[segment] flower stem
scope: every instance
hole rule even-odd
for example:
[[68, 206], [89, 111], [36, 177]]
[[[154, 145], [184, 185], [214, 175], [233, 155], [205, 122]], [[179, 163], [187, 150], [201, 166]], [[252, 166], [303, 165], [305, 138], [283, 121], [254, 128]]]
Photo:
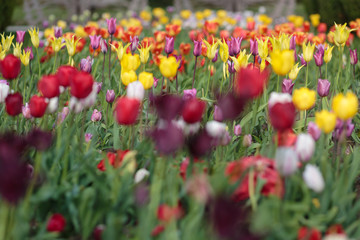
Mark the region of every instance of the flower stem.
[[280, 77], [281, 76], [277, 75], [277, 87], [276, 92], [279, 92], [280, 82]]
[[306, 78], [305, 87], [307, 87], [308, 83], [308, 72], [309, 64], [307, 64], [306, 69]]
[[192, 88], [194, 88], [194, 84], [196, 71], [197, 63], [197, 57], [195, 57], [195, 62], [193, 75]]
[[[111, 48], [109, 48], [109, 82], [111, 86]], [[113, 35], [110, 35], [110, 38], [109, 47], [112, 42], [112, 39]]]
[[339, 65], [337, 77], [335, 83], [334, 90], [333, 90], [336, 94], [338, 91], [338, 84], [341, 72], [342, 66], [342, 62], [343, 48], [341, 47], [339, 47], [340, 52], [339, 57]]
[[41, 71], [40, 62], [40, 58], [38, 48], [36, 48], [37, 57], [38, 63], [38, 67], [39, 77], [40, 79]]
[[209, 74], [208, 75], [208, 79], [206, 91], [206, 97], [208, 97], [209, 86], [210, 84], [211, 71], [210, 67], [211, 69], [211, 61], [209, 60], [208, 68]]
[[56, 64], [57, 56], [57, 52], [55, 52], [55, 55], [53, 67], [53, 73], [55, 73]]

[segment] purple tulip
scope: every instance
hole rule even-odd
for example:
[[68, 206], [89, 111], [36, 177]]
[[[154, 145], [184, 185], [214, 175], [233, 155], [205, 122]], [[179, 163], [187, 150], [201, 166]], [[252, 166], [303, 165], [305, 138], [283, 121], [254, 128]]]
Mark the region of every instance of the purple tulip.
[[350, 63], [353, 65], [357, 64], [358, 60], [357, 51], [357, 49], [352, 50], [351, 48], [350, 51]]
[[232, 56], [236, 56], [240, 51], [242, 38], [236, 37], [237, 38], [231, 37], [231, 39], [229, 47], [229, 55]]
[[31, 61], [34, 57], [33, 53], [32, 48], [31, 46], [24, 48], [25, 52], [31, 51], [30, 52], [30, 59]]
[[100, 39], [100, 48], [102, 53], [106, 54], [108, 49], [108, 47], [105, 39]]
[[240, 125], [241, 124], [238, 124], [234, 126], [234, 135], [238, 136], [241, 135], [242, 129]]
[[108, 103], [112, 103], [113, 102], [115, 98], [115, 94], [114, 90], [107, 90], [106, 96], [106, 100]]
[[74, 31], [77, 25], [74, 23], [70, 23], [69, 27], [70, 31]]
[[293, 90], [294, 84], [292, 80], [290, 79], [284, 79], [282, 85], [282, 91], [283, 93], [287, 93], [291, 95]]
[[80, 63], [80, 67], [81, 71], [82, 71], [86, 72], [91, 73], [92, 69], [93, 60], [89, 55], [87, 58], [81, 59]]
[[200, 56], [202, 52], [202, 42], [201, 40], [199, 41], [194, 40], [194, 44], [193, 55], [196, 57]]
[[95, 83], [97, 90], [97, 94], [99, 94], [102, 88], [103, 83], [101, 82], [95, 82]]
[[154, 82], [153, 86], [155, 89], [158, 85], [159, 79], [158, 79], [154, 77]]
[[99, 35], [93, 35], [89, 36], [92, 49], [95, 50], [99, 47], [100, 43], [101, 36]]
[[196, 97], [197, 91], [194, 87], [193, 89], [187, 89], [183, 91], [183, 100], [185, 100], [185, 101], [189, 99], [194, 98]]
[[326, 79], [318, 79], [318, 82], [317, 91], [320, 97], [324, 97], [328, 96], [330, 88], [331, 83]]
[[165, 37], [165, 53], [169, 55], [170, 54], [173, 52], [174, 48], [174, 39], [175, 41], [174, 37]]
[[55, 38], [58, 38], [62, 37], [63, 34], [62, 29], [61, 27], [54, 27], [54, 34]]
[[318, 67], [321, 67], [323, 64], [323, 54], [322, 56], [321, 52], [317, 51], [314, 55], [315, 62]]
[[90, 142], [93, 136], [91, 133], [85, 133], [85, 141], [86, 143]]
[[323, 57], [324, 56], [325, 46], [322, 44], [320, 44], [316, 46], [317, 52], [319, 54]]
[[22, 107], [22, 113], [24, 117], [24, 118], [29, 119], [32, 117], [30, 113], [30, 108], [28, 103], [27, 103], [23, 106]]
[[111, 19], [106, 19], [107, 23], [108, 29], [109, 34], [112, 35], [115, 33], [116, 29], [116, 18], [109, 18]]
[[346, 138], [347, 137], [350, 137], [354, 129], [354, 124], [353, 124], [351, 119], [349, 119], [346, 121], [345, 122], [339, 119], [337, 119], [336, 125], [332, 135], [334, 139], [339, 140], [343, 140], [339, 138], [341, 138], [345, 137], [345, 136], [342, 136], [345, 129]]
[[48, 28], [49, 24], [50, 23], [46, 20], [45, 20], [42, 22], [43, 28]]
[[91, 116], [91, 121], [96, 122], [101, 120], [102, 116], [101, 112], [96, 109], [95, 108]]
[[294, 53], [294, 59], [296, 63], [298, 60], [298, 56], [295, 48]]
[[216, 50], [215, 56], [212, 60], [213, 64], [214, 63], [218, 60], [218, 50]]
[[39, 43], [39, 48], [43, 48], [45, 44], [46, 43], [42, 40], [40, 40]]
[[233, 62], [228, 60], [228, 69], [230, 73], [235, 73], [236, 71], [236, 69], [234, 67], [234, 63]]
[[178, 64], [178, 70], [181, 68], [182, 64], [182, 55], [174, 55]]
[[303, 55], [304, 54], [299, 54], [301, 55], [298, 55], [300, 59], [301, 63], [301, 65], [306, 66], [307, 66], [307, 62], [304, 60]]
[[21, 43], [23, 43], [25, 34], [27, 32], [23, 31], [16, 31], [17, 37], [16, 38], [16, 42]]
[[139, 43], [139, 39], [138, 36], [133, 36], [135, 37], [130, 36], [130, 43], [131, 41], [130, 48], [130, 49], [133, 54], [136, 50]]
[[177, 150], [183, 146], [184, 142], [184, 137], [182, 129], [180, 128], [175, 124], [171, 123], [171, 121], [167, 121], [165, 122], [164, 122], [163, 126], [155, 128], [152, 132], [151, 135], [152, 138], [155, 143], [156, 150], [163, 154], [167, 155], [172, 154]]
[[297, 36], [293, 35], [290, 40], [290, 48], [289, 46], [290, 50], [296, 50], [296, 37]]
[[222, 110], [216, 105], [215, 104], [214, 111], [214, 116], [213, 114], [214, 120], [219, 122], [223, 121], [223, 117]]
[[308, 125], [308, 129], [307, 127], [308, 132], [313, 138], [316, 141], [320, 138], [321, 134], [321, 129], [313, 122], [309, 122]]
[[253, 56], [259, 55], [258, 54], [258, 43], [256, 39], [254, 39], [256, 40], [250, 39], [250, 51]]

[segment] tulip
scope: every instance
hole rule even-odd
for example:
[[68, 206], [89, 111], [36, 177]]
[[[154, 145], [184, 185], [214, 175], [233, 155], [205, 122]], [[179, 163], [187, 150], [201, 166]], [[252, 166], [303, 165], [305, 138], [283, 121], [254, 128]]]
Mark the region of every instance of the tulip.
[[252, 142], [252, 138], [251, 134], [246, 134], [248, 135], [244, 135], [242, 144], [244, 147], [248, 147], [251, 146]]
[[293, 90], [294, 84], [292, 80], [290, 79], [284, 79], [282, 85], [282, 93], [287, 93], [291, 95]]
[[22, 106], [22, 113], [24, 117], [24, 118], [29, 119], [32, 117], [30, 113], [30, 109], [28, 103], [26, 103], [25, 106]]
[[107, 43], [105, 39], [100, 39], [100, 48], [102, 53], [106, 54], [108, 49], [108, 47]]
[[202, 204], [206, 204], [210, 198], [213, 193], [213, 191], [208, 179], [206, 175], [204, 174], [200, 174], [202, 175], [196, 175], [194, 176], [186, 182], [185, 188], [187, 193], [191, 196], [197, 201]]
[[307, 88], [303, 88], [305, 87], [298, 89], [297, 89], [294, 91], [293, 96], [293, 102], [295, 106], [298, 110], [307, 110], [314, 106], [316, 98], [316, 92]]
[[5, 37], [2, 33], [1, 35], [1, 40], [2, 48], [5, 53], [9, 51], [12, 43], [13, 41], [14, 35], [10, 34], [10, 35]]
[[314, 228], [310, 229], [306, 227], [301, 227], [298, 232], [298, 235], [297, 240], [320, 240], [322, 239], [321, 232], [318, 230]]
[[101, 36], [99, 35], [91, 35], [89, 36], [90, 40], [90, 44], [92, 48], [94, 51], [98, 48], [100, 44]]
[[218, 58], [219, 53], [218, 55], [218, 50], [216, 50], [215, 57], [211, 60], [214, 64], [217, 60]]
[[108, 103], [112, 103], [113, 102], [115, 98], [115, 94], [114, 90], [107, 90], [106, 96], [106, 100]]
[[32, 43], [35, 48], [38, 48], [40, 43], [39, 42], [39, 29], [37, 28], [32, 28], [28, 30], [29, 34], [30, 34], [31, 40]]
[[351, 92], [349, 92], [344, 95], [341, 93], [335, 96], [332, 103], [332, 108], [335, 112], [336, 116], [342, 120], [347, 120], [354, 117], [356, 115], [358, 108], [358, 100], [356, 95]]
[[9, 84], [8, 84], [6, 80], [0, 80], [0, 103], [3, 103], [8, 95], [10, 90]]
[[48, 113], [55, 113], [57, 111], [58, 107], [58, 97], [54, 97], [50, 99], [48, 99], [48, 103], [46, 111]]
[[219, 53], [220, 57], [223, 62], [227, 62], [229, 57], [229, 48], [227, 44], [226, 44], [224, 39], [223, 38], [223, 42], [219, 41], [218, 40], [220, 48], [219, 51]]
[[31, 61], [34, 57], [33, 53], [32, 48], [31, 46], [24, 48], [25, 52], [30, 52], [30, 59]]
[[85, 133], [85, 142], [88, 143], [90, 142], [93, 136], [91, 133]]
[[300, 59], [302, 67], [303, 66], [307, 66], [307, 63], [304, 59], [303, 54], [299, 54], [301, 55], [298, 55]]
[[111, 19], [106, 19], [107, 22], [108, 32], [111, 36], [112, 35], [115, 33], [116, 29], [116, 18], [109, 18]]
[[151, 136], [155, 143], [155, 147], [157, 151], [158, 151], [162, 154], [166, 154], [167, 155], [172, 154], [180, 148], [181, 148], [184, 142], [184, 135], [182, 129], [175, 123], [170, 122], [166, 121], [161, 121], [157, 128], [156, 128], [151, 132]]
[[297, 140], [295, 146], [295, 151], [297, 154], [300, 160], [300, 161], [305, 162], [309, 161], [313, 155], [315, 150], [315, 142], [312, 136], [313, 135], [307, 134], [302, 133], [297, 136]]
[[78, 42], [79, 42], [80, 38], [77, 38], [76, 42], [75, 39], [75, 35], [73, 35], [71, 39], [71, 40], [67, 38], [65, 38], [66, 43], [65, 44], [67, 48], [68, 54], [71, 58], [72, 57], [75, 55], [76, 51], [76, 47]]
[[151, 47], [151, 45], [147, 47], [142, 46], [140, 50], [138, 47], [138, 50], [140, 54], [140, 59], [141, 63], [146, 64], [149, 58], [149, 54]]
[[303, 179], [305, 183], [309, 188], [318, 193], [322, 192], [325, 186], [324, 180], [322, 174], [317, 166], [311, 164], [307, 164], [303, 173]]
[[239, 124], [238, 124], [234, 126], [234, 135], [236, 136], [240, 136], [242, 131], [241, 125]]
[[224, 120], [223, 117], [222, 110], [216, 105], [215, 104], [214, 110], [214, 114], [213, 116], [215, 121], [219, 121], [220, 122]]
[[248, 64], [248, 61], [251, 55], [252, 54], [246, 54], [246, 50], [244, 49], [245, 50], [241, 51], [237, 58], [231, 56], [230, 58], [233, 60], [235, 70], [238, 72], [239, 72], [241, 68], [246, 68]]
[[18, 43], [23, 43], [25, 34], [27, 32], [23, 31], [16, 31], [16, 36], [17, 34], [16, 41]]
[[81, 71], [88, 72], [86, 73], [91, 73], [92, 69], [93, 62], [94, 60], [89, 56], [86, 58], [81, 59], [80, 63], [80, 67]]
[[55, 38], [59, 38], [62, 37], [63, 33], [62, 35], [62, 27], [54, 27], [54, 36]]
[[130, 43], [131, 43], [130, 45], [130, 49], [132, 53], [134, 53], [138, 46], [139, 42], [139, 40], [138, 36], [133, 36], [135, 37], [130, 36]]
[[174, 37], [165, 37], [165, 53], [168, 55], [172, 53], [174, 49], [174, 39], [175, 41]]
[[298, 63], [294, 65], [291, 70], [289, 74], [289, 77], [291, 80], [295, 80], [296, 79], [299, 72], [304, 65], [303, 65], [299, 67], [298, 68], [299, 63]]
[[289, 73], [292, 68], [293, 68], [294, 62], [293, 51], [291, 50], [285, 50], [281, 51], [277, 50], [279, 51], [273, 51], [270, 55], [272, 68], [276, 74], [283, 76]]
[[110, 43], [111, 46], [116, 50], [118, 59], [122, 62], [122, 61], [124, 54], [126, 55], [127, 48], [129, 47], [131, 43], [129, 43], [124, 46], [123, 46], [121, 42], [120, 42], [118, 47], [117, 48], [113, 45]]
[[295, 151], [291, 148], [285, 147], [278, 147], [276, 151], [275, 162], [276, 160], [276, 167], [280, 173], [284, 176], [289, 176], [295, 173], [298, 167], [298, 164], [299, 160], [297, 156]]
[[139, 80], [142, 84], [144, 89], [147, 90], [151, 88], [154, 84], [154, 78], [152, 73], [146, 72], [141, 72], [139, 75]]
[[241, 44], [242, 38], [236, 37], [231, 37], [231, 40], [229, 48], [229, 55], [232, 56], [236, 56], [240, 51]]
[[[339, 119], [337, 119], [336, 123], [335, 128], [332, 135], [334, 140], [335, 139], [341, 141], [342, 141], [345, 136], [348, 137], [350, 137], [355, 127], [351, 119], [349, 119], [345, 121], [343, 121]], [[343, 134], [344, 133], [346, 134]]]
[[76, 68], [75, 68], [71, 66], [63, 65], [65, 66], [60, 66], [57, 70], [57, 71], [56, 75], [59, 80], [60, 87], [61, 86], [66, 87], [70, 86], [70, 83], [72, 79], [76, 74], [77, 72]]
[[169, 57], [163, 57], [160, 61], [160, 66], [159, 64], [160, 71], [163, 76], [167, 78], [175, 77], [177, 73], [178, 67], [178, 62], [177, 62], [175, 57], [171, 56]]
[[207, 122], [205, 127], [206, 129], [206, 131], [211, 137], [220, 139], [221, 138], [223, 137], [226, 131], [226, 125], [227, 124], [216, 121], [212, 120], [214, 121], [211, 121]]
[[13, 53], [15, 57], [20, 57], [21, 51], [22, 43], [18, 44], [20, 43], [16, 43], [15, 46], [13, 42], [12, 44], [13, 48]]
[[101, 112], [96, 109], [95, 108], [91, 116], [91, 120], [92, 122], [96, 122], [101, 120], [102, 116]]
[[250, 50], [251, 54], [255, 57], [257, 54], [258, 56], [258, 41], [256, 40], [250, 39]]
[[323, 55], [321, 53], [317, 52], [314, 54], [314, 57], [316, 66], [321, 67], [323, 64]]
[[303, 57], [306, 62], [308, 63], [312, 60], [314, 53], [315, 48], [315, 44], [308, 43], [306, 46], [305, 41], [302, 46], [303, 53]]
[[336, 116], [334, 113], [326, 111], [327, 110], [323, 110], [320, 112], [316, 112], [315, 115], [315, 122], [316, 124], [323, 132], [328, 133], [329, 133], [334, 130], [334, 129], [336, 125]]
[[264, 41], [261, 39], [257, 39], [258, 45], [258, 53], [260, 57], [263, 61], [262, 60], [262, 65], [263, 63], [265, 68], [265, 60], [268, 56], [268, 39], [267, 37]]
[[45, 97], [48, 98], [52, 98], [57, 97], [60, 93], [59, 89], [60, 85], [59, 82], [59, 78], [55, 75], [45, 75], [39, 80], [38, 85], [38, 89], [41, 94]]
[[206, 55], [209, 60], [212, 60], [215, 56], [217, 48], [219, 44], [218, 42], [217, 42], [210, 44], [208, 41], [204, 40], [203, 41], [206, 46], [207, 50]]
[[0, 71], [3, 77], [7, 80], [11, 80], [17, 78], [18, 74], [19, 75], [21, 68], [21, 64], [20, 59], [11, 54], [9, 54], [2, 60], [0, 60]]
[[295, 108], [290, 95], [286, 93], [279, 93], [273, 92], [270, 96], [268, 105], [269, 107], [269, 116], [271, 123], [276, 130], [280, 131], [284, 131], [291, 128], [293, 126], [295, 119]]
[[328, 96], [330, 88], [330, 82], [326, 79], [318, 79], [317, 91], [320, 97], [324, 97]]
[[5, 97], [6, 111], [10, 116], [15, 116], [23, 112], [22, 111], [23, 98], [19, 92], [12, 94], [8, 94], [6, 98]]
[[296, 50], [296, 36], [294, 35], [293, 34], [290, 40], [289, 47], [290, 50]]
[[36, 118], [40, 118], [44, 115], [48, 105], [44, 97], [40, 97], [40, 96], [35, 95], [30, 98], [29, 105], [31, 116], [35, 117]]
[[351, 48], [350, 50], [350, 62], [352, 65], [356, 65], [358, 61], [357, 49], [352, 50]]
[[196, 97], [197, 92], [195, 88], [191, 89], [185, 89], [183, 92], [183, 99], [186, 100], [193, 98], [197, 98]]
[[77, 72], [73, 77], [70, 83], [70, 91], [71, 95], [77, 98], [81, 99], [85, 98], [92, 92], [93, 88], [94, 81], [92, 75], [86, 72]]
[[[137, 54], [131, 55], [133, 54], [125, 54], [122, 56], [121, 63], [122, 71], [129, 71], [131, 70], [136, 71], [140, 65], [140, 56]], [[118, 59], [120, 57], [118, 52]], [[126, 45], [124, 49], [127, 48]], [[121, 48], [119, 46], [119, 48], [118, 50]]]
[[142, 168], [138, 170], [135, 174], [134, 180], [135, 184], [137, 184], [141, 182], [145, 179], [150, 175], [150, 172], [144, 168]]
[[320, 14], [312, 14], [308, 17], [310, 17], [311, 23], [314, 27], [317, 27], [320, 23]]
[[316, 141], [320, 138], [321, 132], [320, 128], [313, 122], [309, 122], [308, 125], [308, 130], [307, 128], [308, 134], [310, 134], [315, 141]]
[[196, 57], [200, 56], [202, 51], [202, 42], [201, 40], [199, 41], [194, 40], [194, 44], [193, 55]]
[[131, 70], [129, 71], [122, 71], [121, 74], [121, 80], [124, 85], [127, 86], [132, 82], [136, 81], [137, 80], [137, 76], [135, 72], [136, 71]]
[[191, 98], [185, 102], [182, 113], [182, 116], [185, 122], [191, 124], [198, 122], [201, 120], [206, 108], [206, 103], [196, 98]]
[[335, 41], [336, 46], [344, 46], [349, 37], [351, 31], [354, 29], [350, 30], [345, 26], [347, 25], [346, 23], [342, 25], [340, 23], [339, 25], [335, 23], [335, 30], [334, 32], [330, 32], [334, 38], [334, 43]]
[[47, 231], [50, 232], [61, 232], [65, 229], [66, 223], [66, 219], [63, 217], [64, 216], [58, 213], [56, 213], [52, 215], [48, 221], [47, 226]]
[[114, 112], [115, 118], [118, 124], [123, 125], [130, 125], [134, 124], [136, 120], [139, 113], [140, 105], [140, 104], [139, 100], [132, 98], [122, 97], [117, 100]]
[[325, 49], [324, 53], [324, 57], [323, 58], [325, 63], [327, 63], [331, 60], [332, 56], [332, 51], [334, 47], [334, 46], [330, 47], [327, 47], [329, 48]]
[[30, 61], [30, 56], [31, 52], [30, 51], [26, 51], [24, 49], [21, 55], [20, 53], [20, 57], [19, 55], [21, 61], [24, 66], [28, 66]]
[[125, 95], [129, 98], [133, 98], [139, 100], [141, 102], [143, 100], [145, 92], [144, 88], [141, 82], [137, 81], [133, 81], [135, 82], [131, 82], [127, 87], [126, 92], [127, 90], [127, 95]]
[[259, 96], [263, 93], [264, 87], [267, 82], [268, 78], [269, 75], [267, 71], [260, 71], [259, 69], [250, 67], [248, 66], [247, 68], [243, 68], [238, 74], [236, 77], [235, 84], [234, 88], [237, 95], [245, 98], [255, 98]]

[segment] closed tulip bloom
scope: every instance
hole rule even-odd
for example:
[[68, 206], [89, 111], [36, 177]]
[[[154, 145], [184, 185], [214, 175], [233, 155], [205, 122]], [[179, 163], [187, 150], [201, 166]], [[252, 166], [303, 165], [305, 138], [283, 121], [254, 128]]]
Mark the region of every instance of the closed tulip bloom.
[[328, 96], [330, 88], [331, 83], [326, 79], [318, 79], [317, 91], [320, 97], [324, 97]]
[[60, 93], [59, 86], [60, 88], [59, 80], [57, 76], [55, 75], [45, 75], [39, 80], [38, 85], [38, 89], [39, 91], [44, 97], [49, 98], [57, 97]]
[[23, 31], [16, 31], [16, 36], [17, 34], [16, 41], [18, 43], [23, 43], [25, 34], [27, 32]]
[[223, 38], [223, 42], [219, 41], [219, 47], [220, 45], [219, 52], [220, 58], [223, 62], [227, 62], [229, 57], [229, 48], [224, 39]]
[[294, 83], [291, 79], [284, 79], [282, 83], [282, 93], [287, 93], [291, 95], [293, 91]]
[[197, 91], [194, 87], [193, 89], [185, 89], [183, 92], [183, 100], [189, 100], [187, 99], [195, 98], [197, 93]]
[[30, 52], [30, 59], [31, 61], [34, 57], [33, 53], [32, 48], [31, 46], [24, 48], [25, 52]]
[[258, 44], [257, 40], [250, 39], [250, 51], [253, 56], [259, 55], [258, 54]]
[[241, 125], [239, 124], [238, 124], [234, 126], [234, 135], [236, 136], [240, 136], [242, 131]]
[[316, 66], [321, 67], [323, 64], [323, 55], [321, 53], [317, 52], [314, 54], [314, 57]]
[[138, 36], [133, 36], [135, 37], [130, 36], [130, 49], [133, 54], [136, 50], [139, 44], [139, 40]]
[[292, 96], [287, 93], [278, 93], [274, 92], [270, 95], [268, 107], [269, 105], [269, 116], [271, 123], [276, 130], [280, 131], [284, 131], [291, 128], [293, 126], [295, 119], [295, 114], [296, 116], [294, 104], [293, 105], [291, 97]]
[[252, 142], [252, 138], [251, 134], [246, 134], [248, 135], [244, 135], [243, 141], [242, 144], [244, 147], [248, 147], [251, 146]]
[[315, 122], [318, 127], [325, 133], [329, 133], [334, 130], [334, 129], [336, 125], [336, 115], [333, 113], [326, 110], [322, 110], [321, 112], [316, 112], [315, 115]]
[[70, 86], [70, 83], [72, 79], [75, 75], [77, 73], [77, 69], [71, 66], [65, 65], [59, 67], [56, 74], [59, 80], [59, 84], [64, 87], [66, 87]]
[[292, 50], [296, 50], [296, 37], [297, 36], [293, 35], [290, 40], [289, 49]]
[[20, 57], [22, 44], [21, 42], [20, 44], [16, 42], [15, 46], [13, 42], [12, 44], [13, 48], [13, 53], [15, 57]]
[[289, 78], [292, 80], [295, 80], [296, 79], [299, 72], [304, 65], [303, 65], [299, 67], [298, 68], [299, 63], [298, 63], [294, 65], [291, 70], [289, 74]]
[[61, 232], [65, 229], [66, 223], [66, 219], [63, 217], [64, 216], [58, 213], [56, 213], [52, 215], [47, 224], [47, 231], [50, 232]]
[[347, 92], [345, 96], [341, 93], [335, 96], [332, 103], [332, 108], [336, 115], [336, 116], [342, 120], [347, 120], [354, 117], [356, 114], [358, 110], [358, 100], [356, 96], [356, 95], [351, 92]]
[[0, 60], [0, 71], [3, 77], [7, 80], [11, 80], [17, 78], [18, 74], [19, 75], [21, 68], [21, 63], [20, 59], [11, 54], [9, 54], [2, 60]]
[[115, 97], [115, 91], [113, 90], [107, 90], [106, 96], [106, 100], [108, 103], [112, 103], [114, 101]]
[[86, 73], [91, 73], [92, 69], [93, 59], [89, 56], [86, 58], [81, 59], [80, 63], [80, 67], [81, 71], [88, 72]]
[[352, 65], [356, 65], [358, 61], [357, 49], [352, 50], [351, 48], [350, 50], [350, 62]]
[[212, 120], [214, 121], [211, 121], [207, 122], [205, 128], [206, 128], [206, 132], [212, 137], [215, 138], [219, 138], [223, 137], [226, 131], [226, 125], [227, 124], [216, 121]]
[[63, 27], [54, 27], [54, 34], [55, 38], [58, 38], [62, 37], [63, 34], [61, 33], [63, 33], [62, 28]]
[[316, 141], [320, 138], [321, 134], [321, 129], [316, 125], [317, 124], [313, 122], [309, 122], [308, 125], [308, 130], [307, 128], [308, 134], [310, 134], [315, 141]]
[[298, 55], [300, 59], [301, 65], [303, 66], [307, 66], [307, 63], [304, 59], [303, 54], [299, 54], [301, 55]]
[[118, 124], [123, 125], [130, 125], [134, 124], [136, 120], [139, 113], [140, 105], [140, 104], [139, 100], [131, 98], [123, 97], [117, 100], [115, 108], [114, 113], [115, 118]]
[[310, 134], [306, 134], [302, 133], [297, 136], [297, 140], [295, 146], [295, 150], [300, 160], [304, 162], [309, 161], [313, 155], [315, 150], [315, 142], [313, 138]]
[[206, 103], [196, 98], [191, 98], [185, 102], [182, 113], [182, 116], [185, 122], [191, 124], [198, 122], [202, 119], [203, 114], [205, 111], [206, 107]]
[[92, 75], [86, 72], [77, 72], [70, 82], [70, 91], [71, 95], [79, 99], [81, 99], [85, 98], [92, 92], [93, 88], [94, 81]]
[[5, 100], [5, 108], [7, 113], [11, 116], [15, 116], [21, 113], [22, 111], [23, 98], [19, 92], [12, 94], [8, 94]]
[[321, 172], [317, 166], [311, 164], [307, 164], [303, 173], [303, 178], [305, 183], [308, 187], [309, 188], [318, 193], [322, 192], [325, 186], [324, 180]]
[[196, 57], [200, 56], [202, 51], [202, 42], [201, 40], [199, 41], [194, 40], [194, 44], [193, 55]]
[[313, 57], [315, 48], [315, 44], [308, 43], [306, 46], [305, 41], [302, 46], [303, 53], [303, 57], [304, 59], [307, 63], [311, 61]]
[[137, 76], [135, 72], [136, 71], [131, 70], [129, 71], [122, 71], [121, 74], [121, 80], [124, 85], [127, 86], [132, 82], [136, 81], [137, 80]]
[[100, 48], [102, 53], [106, 54], [108, 49], [108, 47], [107, 43], [105, 39], [100, 39]]
[[85, 133], [85, 141], [86, 143], [90, 142], [93, 136], [91, 133]]
[[271, 64], [272, 68], [276, 74], [283, 76], [289, 73], [290, 71], [293, 67], [294, 63], [293, 50], [284, 50], [282, 51], [278, 50], [271, 53], [270, 52]]
[[168, 55], [172, 53], [174, 49], [174, 39], [175, 41], [174, 37], [165, 37], [165, 49], [164, 49], [166, 54], [168, 54]]
[[159, 64], [160, 71], [163, 76], [167, 78], [175, 77], [178, 69], [178, 63], [175, 57], [171, 56], [169, 57], [163, 57], [160, 61], [160, 66]]
[[151, 89], [154, 84], [154, 78], [152, 73], [146, 72], [141, 72], [139, 75], [139, 80], [142, 84], [145, 90]]
[[47, 103], [44, 97], [40, 97], [40, 96], [35, 95], [30, 98], [29, 105], [31, 116], [35, 117], [36, 118], [40, 118], [44, 115], [47, 108]]
[[320, 23], [320, 14], [312, 14], [308, 17], [310, 17], [311, 24], [315, 27], [317, 27]]
[[242, 38], [236, 37], [231, 37], [231, 43], [229, 47], [229, 52], [230, 56], [235, 56], [239, 53], [241, 48], [241, 44]]
[[329, 48], [325, 49], [324, 53], [324, 57], [323, 58], [325, 63], [331, 62], [330, 61], [332, 58], [332, 51], [334, 47], [334, 46], [331, 47], [327, 47]]
[[10, 90], [9, 84], [8, 84], [6, 80], [0, 80], [0, 103], [3, 103], [8, 95]]
[[112, 35], [115, 33], [116, 29], [116, 18], [109, 18], [111, 19], [106, 19], [107, 22], [108, 32], [111, 36]]
[[55, 113], [57, 111], [58, 107], [58, 97], [54, 97], [50, 99], [48, 99], [48, 102], [46, 112], [49, 113]]
[[32, 43], [35, 48], [38, 48], [40, 43], [39, 36], [39, 29], [37, 28], [32, 28], [28, 30], [29, 34], [30, 34], [31, 40]]
[[133, 56], [130, 52], [129, 54], [125, 54], [122, 56], [121, 63], [122, 71], [128, 71], [132, 70], [135, 71], [139, 68], [140, 64], [140, 58], [139, 54], [134, 54]]
[[28, 103], [26, 103], [25, 106], [22, 106], [22, 113], [24, 117], [24, 118], [29, 119], [32, 117], [30, 113], [30, 109]]
[[276, 151], [275, 162], [276, 160], [276, 167], [281, 174], [281, 175], [285, 176], [289, 176], [295, 173], [298, 168], [298, 164], [299, 160], [296, 153], [292, 148], [284, 147], [278, 147]]
[[30, 51], [26, 51], [24, 49], [21, 55], [20, 53], [20, 57], [19, 55], [21, 61], [24, 66], [28, 66], [30, 61], [30, 56], [31, 52]]
[[144, 99], [145, 91], [143, 86], [141, 82], [137, 81], [133, 81], [135, 82], [132, 82], [128, 85], [126, 90], [127, 94], [126, 96], [129, 98], [134, 98], [140, 101], [140, 102]]
[[99, 47], [100, 43], [101, 37], [100, 35], [91, 35], [89, 36], [90, 40], [90, 44], [93, 50], [95, 50]]
[[266, 40], [258, 39], [257, 38], [258, 46], [258, 53], [261, 58], [261, 59], [265, 60], [268, 56], [268, 38], [264, 39]]
[[223, 114], [221, 109], [216, 105], [214, 107], [214, 113], [213, 117], [215, 121], [219, 121], [220, 122], [224, 120], [223, 118]]
[[332, 34], [334, 38], [334, 43], [335, 41], [336, 46], [344, 46], [349, 37], [351, 31], [353, 31], [346, 27], [347, 24], [346, 23], [342, 25], [340, 23], [339, 25], [335, 23], [335, 30], [334, 32], [330, 32], [330, 34]]
[[298, 110], [307, 110], [313, 107], [315, 103], [316, 97], [316, 92], [307, 88], [303, 88], [305, 87], [298, 89], [294, 90], [293, 97], [293, 102], [295, 106]]
[[95, 108], [91, 116], [91, 120], [92, 122], [96, 122], [101, 120], [102, 116], [101, 112], [96, 109]]

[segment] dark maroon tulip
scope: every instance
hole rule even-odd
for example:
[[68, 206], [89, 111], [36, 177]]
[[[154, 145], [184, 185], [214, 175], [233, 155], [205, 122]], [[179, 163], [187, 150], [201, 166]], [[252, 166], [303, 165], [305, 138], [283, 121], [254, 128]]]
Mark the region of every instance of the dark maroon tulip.
[[22, 113], [23, 98], [19, 92], [16, 93], [8, 95], [5, 100], [6, 108], [6, 112], [11, 116], [15, 116], [21, 113]]
[[182, 130], [176, 125], [170, 122], [166, 122], [164, 127], [158, 128], [155, 129], [151, 134], [153, 140], [154, 140], [157, 151], [158, 151], [162, 154], [166, 154], [166, 155], [174, 153], [177, 149], [181, 148], [184, 143], [184, 138]]
[[105, 226], [101, 224], [102, 225], [97, 225], [94, 230], [93, 235], [94, 239], [97, 240], [102, 240], [102, 234], [105, 229]]
[[26, 140], [30, 147], [31, 146], [35, 148], [40, 151], [43, 151], [47, 149], [52, 145], [53, 139], [52, 134], [51, 132], [47, 132], [39, 129], [34, 129], [27, 135]]
[[183, 105], [183, 101], [181, 97], [174, 95], [168, 94], [164, 94], [166, 95], [160, 95], [155, 97], [154, 102], [155, 107], [159, 118], [167, 120], [171, 120], [173, 119], [181, 113]]
[[245, 105], [247, 101], [247, 99], [240, 97], [237, 96], [232, 93], [229, 93], [225, 95], [220, 97], [218, 101], [217, 105], [221, 111], [223, 121], [236, 119], [243, 110]]
[[211, 149], [215, 146], [215, 143], [216, 139], [215, 139], [208, 134], [206, 130], [201, 130], [203, 131], [199, 131], [199, 133], [195, 135], [190, 138], [187, 144], [189, 149], [190, 154], [194, 157], [199, 158], [204, 156], [210, 153]]
[[2, 60], [0, 60], [0, 71], [4, 79], [8, 80], [16, 79], [19, 74], [21, 69], [21, 63], [20, 59], [11, 54], [9, 54]]

